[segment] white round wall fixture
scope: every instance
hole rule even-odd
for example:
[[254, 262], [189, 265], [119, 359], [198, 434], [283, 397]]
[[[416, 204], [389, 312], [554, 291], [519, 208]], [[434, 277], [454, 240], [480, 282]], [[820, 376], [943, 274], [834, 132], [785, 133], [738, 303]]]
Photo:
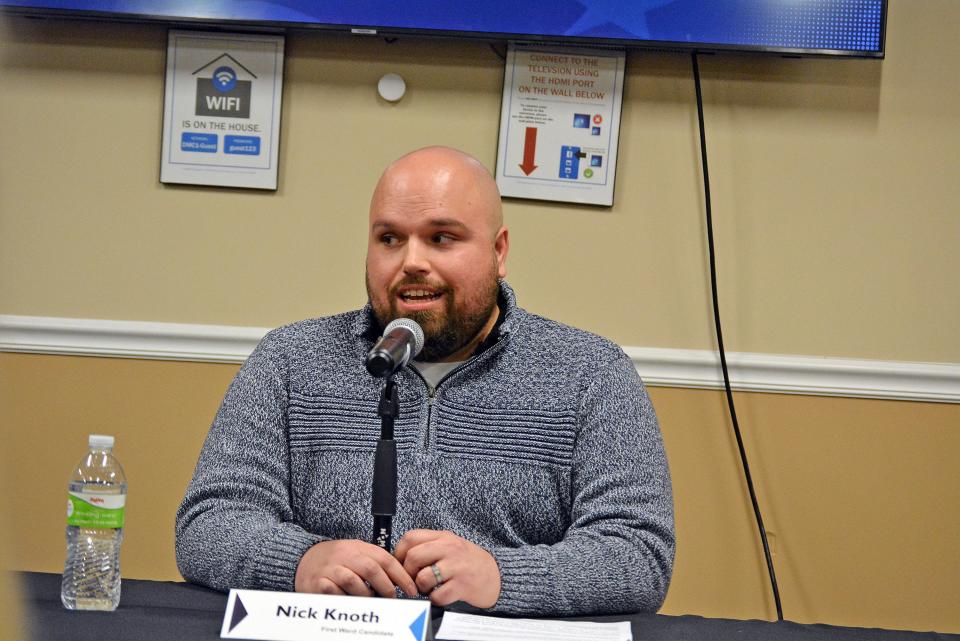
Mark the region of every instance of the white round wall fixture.
[[406, 87], [405, 81], [400, 75], [393, 73], [389, 73], [380, 78], [378, 85], [378, 93], [383, 99], [392, 102], [398, 101], [405, 95]]

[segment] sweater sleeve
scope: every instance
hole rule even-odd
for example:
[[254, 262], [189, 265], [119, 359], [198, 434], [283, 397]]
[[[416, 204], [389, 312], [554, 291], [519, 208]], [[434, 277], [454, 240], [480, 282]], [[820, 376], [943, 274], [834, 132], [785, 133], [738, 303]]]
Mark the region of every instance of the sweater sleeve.
[[285, 360], [280, 353], [277, 335], [271, 332], [259, 345], [240, 370], [230, 386], [206, 438], [191, 482], [176, 517], [176, 557], [179, 570], [185, 579], [225, 592], [229, 588], [293, 590], [296, 569], [303, 554], [314, 544], [324, 539], [295, 524], [290, 495], [289, 454], [286, 433], [287, 388]]
[[581, 406], [571, 474], [571, 524], [559, 544], [491, 549], [501, 571], [501, 594], [492, 611], [504, 614], [572, 615], [635, 612], [656, 612], [664, 601], [672, 572], [675, 544], [671, 481], [657, 420], [648, 396], [630, 359], [620, 351], [620, 356], [599, 371], [585, 393]]

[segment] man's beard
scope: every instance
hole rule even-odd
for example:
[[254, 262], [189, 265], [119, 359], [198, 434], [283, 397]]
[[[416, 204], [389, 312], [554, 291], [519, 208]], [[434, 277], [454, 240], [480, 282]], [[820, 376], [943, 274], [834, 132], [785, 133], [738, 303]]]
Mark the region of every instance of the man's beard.
[[475, 298], [464, 301], [459, 308], [455, 307], [453, 291], [448, 286], [439, 286], [423, 278], [407, 278], [393, 286], [388, 292], [388, 308], [384, 309], [375, 302], [371, 292], [369, 278], [367, 278], [367, 292], [376, 318], [382, 328], [400, 316], [397, 307], [397, 289], [404, 286], [417, 285], [427, 286], [443, 294], [444, 310], [426, 310], [410, 312], [405, 316], [417, 322], [424, 331], [424, 346], [416, 360], [431, 362], [447, 357], [461, 349], [476, 337], [490, 318], [497, 304], [499, 285], [497, 279], [493, 278], [489, 287], [478, 294]]

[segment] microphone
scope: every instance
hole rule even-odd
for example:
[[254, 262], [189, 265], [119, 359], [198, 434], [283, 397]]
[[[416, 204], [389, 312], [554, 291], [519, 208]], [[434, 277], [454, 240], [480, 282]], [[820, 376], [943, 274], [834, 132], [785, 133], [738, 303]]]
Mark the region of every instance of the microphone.
[[408, 318], [399, 318], [390, 322], [384, 330], [383, 334], [367, 355], [365, 363], [368, 372], [375, 377], [386, 377], [391, 376], [402, 368], [422, 350], [424, 343], [424, 334], [418, 323]]

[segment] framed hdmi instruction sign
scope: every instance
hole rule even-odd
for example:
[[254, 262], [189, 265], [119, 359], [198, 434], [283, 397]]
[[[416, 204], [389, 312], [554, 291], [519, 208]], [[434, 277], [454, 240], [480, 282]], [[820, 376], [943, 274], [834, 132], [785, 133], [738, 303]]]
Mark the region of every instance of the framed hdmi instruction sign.
[[170, 30], [168, 40], [160, 180], [164, 183], [173, 183], [276, 190], [277, 186], [284, 41], [284, 36], [213, 33]]
[[545, 47], [510, 43], [506, 58], [497, 161], [496, 180], [502, 196], [606, 206], [613, 205], [625, 62], [624, 50]]

